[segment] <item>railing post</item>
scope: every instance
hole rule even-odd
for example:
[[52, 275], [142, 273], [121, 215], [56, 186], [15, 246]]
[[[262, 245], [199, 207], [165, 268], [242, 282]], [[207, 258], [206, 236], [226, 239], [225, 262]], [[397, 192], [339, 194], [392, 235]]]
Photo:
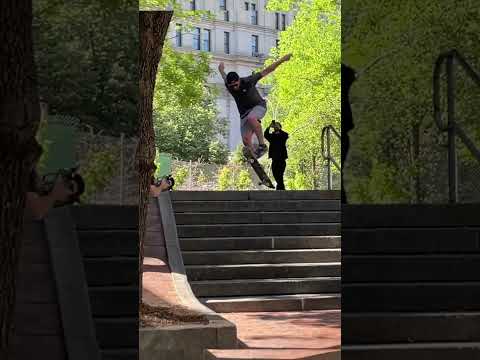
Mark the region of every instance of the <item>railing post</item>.
[[332, 190], [332, 180], [331, 161], [331, 141], [330, 137], [331, 129], [329, 128], [327, 128], [327, 133], [326, 131], [327, 139], [327, 146], [328, 160], [327, 165], [328, 163], [327, 172], [327, 188], [328, 190]]
[[448, 154], [449, 176], [449, 203], [456, 203], [458, 200], [458, 173], [457, 164], [455, 124], [455, 93], [456, 87], [455, 81], [454, 54], [447, 57], [447, 89], [448, 111]]

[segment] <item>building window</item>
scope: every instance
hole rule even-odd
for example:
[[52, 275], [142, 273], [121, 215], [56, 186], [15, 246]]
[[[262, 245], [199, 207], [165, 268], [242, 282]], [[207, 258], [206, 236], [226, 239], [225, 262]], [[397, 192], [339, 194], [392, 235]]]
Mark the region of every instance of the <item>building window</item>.
[[176, 24], [176, 31], [175, 35], [176, 41], [176, 46], [178, 47], [182, 47], [182, 25], [180, 24]]
[[277, 11], [277, 13], [275, 13], [275, 29], [278, 30], [280, 29], [280, 15]]
[[282, 14], [282, 30], [285, 30], [286, 28], [286, 15], [284, 14]]
[[228, 32], [224, 32], [224, 51], [226, 54], [230, 54], [230, 33]]
[[220, 0], [219, 6], [220, 10], [224, 10], [224, 12], [227, 8], [226, 4], [226, 0]]
[[203, 51], [206, 51], [210, 52], [211, 50], [211, 31], [207, 29], [204, 29], [203, 32], [203, 42], [202, 40], [203, 46]]
[[200, 50], [200, 37], [201, 29], [199, 28], [195, 28], [193, 32], [193, 49], [198, 50]]
[[224, 21], [227, 21], [227, 23], [230, 19], [229, 18], [229, 11], [227, 10], [225, 11], [224, 12]]
[[252, 42], [251, 47], [252, 45], [252, 56], [258, 56], [258, 46], [259, 40], [257, 35], [252, 35], [251, 42]]
[[247, 2], [244, 3], [245, 9], [247, 12], [249, 9], [249, 3]]
[[190, 9], [191, 11], [195, 11], [196, 9], [196, 0], [190, 0], [189, 5], [190, 3]]
[[258, 12], [256, 8], [256, 5], [252, 3], [251, 6], [251, 24], [254, 25], [258, 25]]

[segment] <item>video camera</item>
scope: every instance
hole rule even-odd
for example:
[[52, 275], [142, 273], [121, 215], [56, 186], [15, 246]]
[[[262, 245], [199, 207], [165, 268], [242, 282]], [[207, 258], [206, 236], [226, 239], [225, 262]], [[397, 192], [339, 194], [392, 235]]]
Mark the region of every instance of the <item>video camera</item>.
[[69, 199], [63, 202], [55, 202], [54, 207], [62, 206], [76, 203], [80, 203], [80, 196], [84, 193], [85, 189], [85, 184], [84, 180], [81, 175], [77, 171], [79, 166], [71, 168], [60, 169], [55, 173], [50, 173], [42, 176], [39, 192], [42, 196], [48, 194], [52, 191], [56, 181], [58, 177], [61, 177], [66, 185], [73, 193], [69, 198]]

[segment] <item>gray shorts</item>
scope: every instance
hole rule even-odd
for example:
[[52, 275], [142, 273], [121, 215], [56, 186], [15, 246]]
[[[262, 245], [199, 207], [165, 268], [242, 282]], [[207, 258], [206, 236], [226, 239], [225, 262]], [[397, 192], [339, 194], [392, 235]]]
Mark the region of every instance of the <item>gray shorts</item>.
[[244, 115], [240, 120], [240, 128], [242, 137], [249, 131], [253, 130], [249, 124], [248, 123], [247, 119], [249, 115], [254, 115], [257, 119], [260, 123], [260, 121], [265, 115], [267, 110], [265, 106], [257, 105]]

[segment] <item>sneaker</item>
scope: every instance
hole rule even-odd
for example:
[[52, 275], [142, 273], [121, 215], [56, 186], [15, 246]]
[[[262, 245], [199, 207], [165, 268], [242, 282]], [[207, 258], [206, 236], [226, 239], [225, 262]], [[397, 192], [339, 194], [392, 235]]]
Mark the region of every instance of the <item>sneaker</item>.
[[260, 144], [257, 149], [255, 153], [256, 158], [258, 159], [262, 157], [266, 152], [267, 154], [268, 148], [266, 144]]

